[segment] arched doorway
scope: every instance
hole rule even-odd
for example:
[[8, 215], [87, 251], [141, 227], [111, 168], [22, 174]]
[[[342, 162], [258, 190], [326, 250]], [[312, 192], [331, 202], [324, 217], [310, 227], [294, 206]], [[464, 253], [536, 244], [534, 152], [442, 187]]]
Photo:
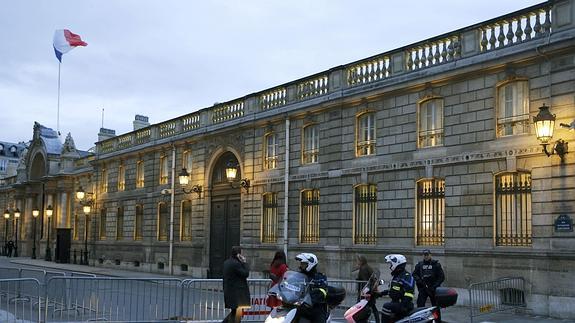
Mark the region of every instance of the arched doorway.
[[[220, 156], [218, 160], [215, 164], [211, 178], [211, 185], [212, 189], [211, 196], [210, 231], [209, 278], [221, 278], [223, 273], [223, 263], [230, 253], [232, 246], [239, 245], [240, 241], [241, 205], [241, 194], [239, 186], [229, 182], [226, 176], [226, 168], [229, 164], [239, 165], [237, 158], [230, 152], [226, 152]], [[241, 178], [241, 171], [239, 166], [237, 169], [236, 179]]]

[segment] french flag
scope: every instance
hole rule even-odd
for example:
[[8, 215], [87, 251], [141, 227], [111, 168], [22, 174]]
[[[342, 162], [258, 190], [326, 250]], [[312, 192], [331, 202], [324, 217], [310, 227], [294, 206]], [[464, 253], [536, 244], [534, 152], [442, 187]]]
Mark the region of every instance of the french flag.
[[87, 43], [83, 41], [79, 35], [73, 33], [66, 29], [56, 30], [54, 34], [53, 45], [57, 59], [61, 62], [62, 60], [62, 55], [68, 52], [74, 48], [78, 46], [87, 46]]

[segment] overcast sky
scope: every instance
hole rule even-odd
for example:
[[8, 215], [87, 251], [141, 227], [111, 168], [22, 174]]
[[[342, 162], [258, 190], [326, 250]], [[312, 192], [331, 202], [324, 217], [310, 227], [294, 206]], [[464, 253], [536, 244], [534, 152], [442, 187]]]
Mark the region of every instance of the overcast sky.
[[56, 130], [58, 63], [51, 44], [55, 29], [68, 29], [81, 36], [88, 46], [79, 47], [64, 55], [61, 71], [60, 131], [63, 137], [70, 131], [79, 149], [86, 150], [93, 146], [102, 122], [102, 108], [104, 108], [104, 127], [114, 129], [118, 135], [131, 131], [135, 113], [148, 116], [151, 123], [156, 123], [284, 83], [340, 65], [364, 58], [524, 8], [543, 1], [519, 0], [493, 0], [471, 1], [453, 0], [417, 1], [351, 0], [239, 0], [235, 1], [109, 0], [71, 1], [57, 0], [7, 0], [0, 3], [0, 109], [1, 115], [0, 140], [11, 142], [31, 140], [34, 120]]

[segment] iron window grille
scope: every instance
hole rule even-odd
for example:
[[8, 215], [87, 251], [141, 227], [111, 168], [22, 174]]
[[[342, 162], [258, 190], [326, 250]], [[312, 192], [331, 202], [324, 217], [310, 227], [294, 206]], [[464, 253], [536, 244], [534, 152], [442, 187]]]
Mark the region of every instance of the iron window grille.
[[169, 221], [168, 219], [169, 215], [167, 203], [162, 202], [158, 204], [158, 218], [157, 222], [158, 228], [157, 237], [158, 241], [167, 241], [168, 239], [169, 225]]
[[143, 219], [144, 209], [142, 204], [137, 204], [136, 207], [135, 213], [134, 234], [134, 240], [142, 240], [143, 223]]
[[377, 240], [377, 189], [375, 185], [360, 185], [355, 188], [354, 208], [353, 233], [353, 240], [355, 244], [376, 244]]
[[121, 206], [117, 208], [116, 223], [116, 240], [122, 240], [124, 237], [124, 208], [125, 207]]
[[181, 220], [180, 241], [191, 241], [192, 233], [192, 227], [191, 223], [192, 219], [192, 204], [191, 200], [186, 200], [181, 202]]
[[531, 183], [531, 174], [523, 172], [498, 174], [495, 179], [495, 187], [496, 241], [496, 246], [531, 246], [532, 242], [532, 228]]
[[261, 239], [263, 243], [273, 243], [277, 242], [278, 218], [278, 212], [277, 193], [265, 193], [263, 196], [263, 204], [262, 227], [262, 232]]
[[100, 215], [99, 232], [99, 239], [102, 240], [106, 240], [106, 236], [107, 214], [107, 210], [106, 208], [102, 208], [100, 211]]
[[314, 189], [312, 190], [305, 190], [301, 192], [300, 233], [300, 243], [318, 243], [320, 236], [320, 216], [319, 189]]
[[417, 182], [417, 214], [416, 229], [417, 235], [416, 239], [417, 245], [444, 245], [445, 233], [445, 181], [442, 179], [424, 179]]

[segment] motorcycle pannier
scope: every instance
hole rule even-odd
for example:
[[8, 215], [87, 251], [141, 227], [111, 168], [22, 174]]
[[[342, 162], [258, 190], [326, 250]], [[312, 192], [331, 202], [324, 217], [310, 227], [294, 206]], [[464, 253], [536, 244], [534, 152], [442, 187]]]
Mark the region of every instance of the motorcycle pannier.
[[339, 305], [345, 299], [346, 293], [345, 289], [341, 287], [329, 286], [328, 285], [327, 292], [327, 298], [326, 300], [329, 306], [334, 307]]
[[435, 299], [438, 306], [445, 308], [456, 304], [458, 296], [456, 289], [443, 287], [437, 287], [435, 293]]

